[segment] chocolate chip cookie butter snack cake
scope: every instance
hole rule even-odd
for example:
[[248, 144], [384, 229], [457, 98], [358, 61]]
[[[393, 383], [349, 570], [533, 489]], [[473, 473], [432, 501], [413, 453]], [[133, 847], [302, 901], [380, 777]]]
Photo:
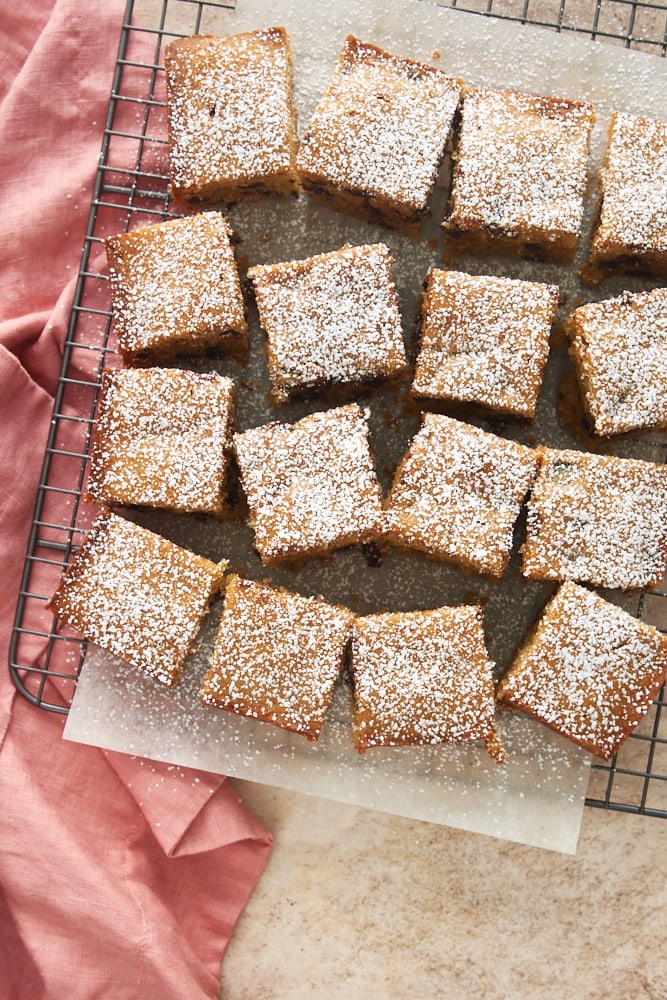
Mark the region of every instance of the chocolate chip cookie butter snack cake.
[[369, 384], [403, 374], [407, 366], [397, 294], [391, 271], [393, 259], [385, 244], [345, 246], [341, 249], [300, 260], [252, 267], [249, 272], [265, 337], [272, 400], [278, 403], [286, 402], [291, 396], [328, 388], [339, 390]]
[[433, 558], [453, 563], [465, 570], [500, 577], [506, 569], [512, 551], [514, 530], [522, 503], [536, 476], [538, 459], [533, 449], [440, 414], [425, 413], [420, 429], [411, 442], [395, 474], [386, 505], [386, 539], [400, 548], [417, 550]]
[[100, 514], [72, 559], [48, 605], [51, 611], [90, 641], [133, 665], [170, 688], [177, 683], [213, 598], [220, 588], [227, 565], [225, 561], [215, 563], [173, 543], [165, 538], [105, 509]]
[[108, 505], [144, 505], [178, 511], [221, 515], [225, 509], [227, 480], [234, 420], [234, 382], [216, 373], [197, 373], [178, 369], [142, 368], [103, 371], [90, 463], [87, 498]]
[[597, 284], [610, 274], [635, 271], [649, 272], [659, 277], [667, 277], [667, 122], [638, 115], [615, 113], [611, 118], [606, 156], [598, 178], [599, 198], [598, 215], [591, 239], [590, 258], [581, 271], [582, 280], [590, 284]]
[[323, 556], [341, 547], [375, 541], [382, 531], [384, 517], [382, 491], [375, 469], [366, 412], [356, 402], [347, 405], [311, 414], [292, 424], [274, 422], [234, 435], [234, 447], [242, 485], [248, 504], [250, 525], [254, 530], [254, 544], [263, 562], [267, 565], [314, 556]]
[[106, 239], [110, 279], [112, 307], [119, 352], [126, 363], [133, 365], [155, 364], [181, 356], [221, 350], [243, 353], [247, 346], [248, 329], [239, 275], [232, 245], [232, 233], [223, 215], [215, 211], [144, 227]]
[[599, 435], [614, 435], [667, 427], [667, 288], [657, 288], [650, 291], [632, 293], [628, 291], [617, 297], [580, 306], [566, 320], [566, 329], [569, 336], [570, 350], [578, 377], [585, 414], [592, 430]]
[[203, 703], [266, 722], [306, 736], [310, 740], [318, 740], [331, 702], [335, 685], [341, 671], [354, 614], [346, 608], [332, 605], [318, 598], [304, 596], [233, 575], [229, 579], [225, 594], [225, 602], [209, 670], [202, 681], [201, 696]]
[[667, 466], [644, 461], [541, 447], [537, 449], [540, 462], [539, 471], [528, 501], [526, 536], [522, 548], [522, 572], [525, 577], [536, 579], [575, 580], [604, 588], [638, 589], [655, 586], [661, 579], [667, 565]]
[[351, 646], [351, 666], [354, 682], [353, 740], [361, 753], [372, 747], [458, 743], [481, 740], [500, 763], [504, 760], [504, 750], [495, 730], [493, 667], [486, 650], [481, 609], [473, 605], [422, 611], [378, 614], [357, 618], [353, 624]]
[[431, 268], [427, 275], [423, 294], [418, 347], [412, 390], [414, 397], [455, 404], [475, 404], [491, 410], [525, 419], [533, 419], [549, 349], [549, 338], [559, 300], [559, 287], [542, 283], [500, 277], [475, 275]]
[[344, 42], [334, 74], [301, 138], [296, 162], [302, 187], [308, 194], [343, 212], [391, 225], [416, 235], [427, 208], [460, 99], [462, 82], [431, 66], [387, 52], [350, 35]]
[[293, 100], [293, 73], [290, 41], [284, 27], [272, 27], [225, 37], [199, 35], [170, 42], [165, 49], [171, 193], [176, 201], [234, 202], [240, 199], [272, 194], [285, 195], [296, 191], [296, 115]]
[[522, 645], [509, 669], [498, 685], [497, 698], [500, 705], [526, 713], [593, 754], [607, 760], [612, 758], [646, 714], [667, 676], [667, 636], [589, 590], [573, 582], [563, 583], [548, 603], [540, 619]]
[[587, 180], [590, 135], [595, 118], [593, 106], [585, 102], [516, 92], [470, 87], [464, 91], [458, 140], [455, 148], [453, 178], [448, 214], [443, 223], [447, 255], [463, 253], [486, 254], [497, 253], [519, 257], [542, 257], [565, 263], [573, 259], [581, 231], [584, 196]]

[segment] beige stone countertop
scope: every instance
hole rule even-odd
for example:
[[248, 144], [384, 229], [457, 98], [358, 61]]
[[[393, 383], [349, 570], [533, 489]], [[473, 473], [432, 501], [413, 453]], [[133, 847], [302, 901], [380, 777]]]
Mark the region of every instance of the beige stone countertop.
[[241, 798], [273, 833], [276, 842], [268, 866], [233, 933], [222, 967], [220, 996], [230, 1000], [296, 1000], [313, 997], [376, 1000], [421, 997], [464, 1000], [663, 1000], [667, 997], [667, 951], [664, 928], [667, 905], [667, 823], [663, 820], [586, 807], [576, 856], [564, 855], [237, 780], [233, 782]]

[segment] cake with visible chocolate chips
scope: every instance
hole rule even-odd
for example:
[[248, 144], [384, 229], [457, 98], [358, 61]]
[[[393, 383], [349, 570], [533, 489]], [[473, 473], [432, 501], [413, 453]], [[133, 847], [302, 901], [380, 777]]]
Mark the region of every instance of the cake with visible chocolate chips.
[[536, 476], [538, 459], [533, 449], [440, 414], [425, 413], [420, 429], [411, 442], [396, 472], [386, 506], [386, 539], [400, 548], [417, 550], [433, 558], [453, 563], [465, 570], [500, 577], [508, 565], [513, 543], [513, 533], [522, 503]]
[[366, 411], [355, 403], [306, 416], [293, 424], [273, 422], [235, 435], [234, 446], [242, 484], [248, 502], [250, 526], [254, 529], [255, 547], [266, 565], [313, 556], [325, 555], [340, 547], [374, 541], [381, 532], [383, 524], [382, 491], [376, 474], [370, 442]]
[[242, 353], [246, 350], [248, 330], [240, 281], [231, 240], [232, 233], [223, 215], [215, 211], [144, 227], [105, 240], [109, 268], [112, 306], [120, 356], [130, 365], [154, 364], [183, 355], [197, 355], [212, 350], [225, 350]]
[[348, 35], [343, 46], [335, 72], [303, 134], [296, 160], [302, 188], [310, 195], [340, 211], [388, 224], [416, 235], [427, 208], [460, 99], [461, 83], [441, 70], [385, 51]]
[[47, 607], [86, 639], [133, 665], [169, 688], [178, 683], [186, 659], [195, 641], [212, 599], [221, 586], [227, 562], [215, 563], [173, 543], [165, 538], [107, 510], [103, 509], [72, 559]]
[[592, 430], [599, 435], [615, 435], [644, 430], [667, 428], [667, 288], [658, 288], [650, 291], [633, 293], [627, 292], [618, 297], [584, 305], [574, 310], [565, 323], [570, 342], [570, 351], [577, 372], [585, 414]]
[[182, 512], [197, 512], [221, 515], [225, 507], [227, 478], [233, 428], [234, 386], [232, 380], [214, 373], [198, 373], [176, 369], [112, 369], [103, 371], [90, 462], [87, 498], [108, 505], [145, 505]]
[[495, 732], [493, 667], [486, 650], [481, 609], [473, 605], [422, 611], [378, 614], [357, 618], [353, 624], [351, 647], [351, 666], [354, 683], [353, 739], [358, 750], [363, 752], [372, 747], [455, 743], [482, 740], [491, 755], [502, 763], [505, 752]]
[[304, 596], [232, 575], [226, 588], [224, 608], [209, 669], [201, 684], [202, 702], [244, 716], [248, 716], [303, 735], [313, 741], [319, 738], [343, 664], [344, 656], [354, 615], [346, 608], [331, 605], [318, 598]]
[[628, 589], [652, 587], [661, 580], [667, 564], [667, 467], [645, 461], [541, 447], [537, 449], [540, 461], [539, 471], [528, 501], [526, 537], [522, 547], [522, 574], [534, 579], [575, 580], [602, 587]]
[[283, 403], [291, 396], [328, 388], [358, 387], [401, 375], [407, 367], [397, 295], [391, 271], [393, 259], [385, 244], [350, 246], [302, 260], [258, 266], [249, 269], [261, 325], [266, 337], [271, 396], [274, 402]]
[[611, 759], [646, 714], [667, 677], [667, 636], [577, 583], [563, 583], [548, 603], [539, 621], [524, 642], [496, 691], [499, 705], [525, 712], [591, 753], [606, 760]]
[[486, 254], [497, 253], [518, 257], [548, 258], [564, 263], [572, 260], [580, 236], [587, 176], [590, 135], [595, 118], [593, 107], [585, 102], [514, 92], [469, 87], [464, 92], [458, 141], [455, 149], [452, 188], [448, 215], [444, 222], [446, 250], [451, 255], [462, 253]]
[[296, 116], [293, 100], [293, 73], [290, 40], [284, 28], [272, 27], [225, 37], [199, 35], [170, 42], [165, 48], [165, 54], [171, 194], [176, 201], [234, 202], [240, 199], [272, 194], [285, 195], [296, 191]]
[[611, 118], [606, 156], [598, 178], [600, 205], [592, 236], [590, 258], [581, 271], [582, 280], [590, 284], [597, 284], [610, 274], [635, 271], [647, 272], [662, 277], [667, 276], [667, 122], [627, 113], [616, 113]]
[[455, 404], [472, 404], [525, 419], [533, 419], [549, 349], [549, 338], [559, 299], [559, 287], [542, 283], [499, 277], [474, 275], [430, 268], [423, 293], [418, 347], [412, 391], [416, 398]]

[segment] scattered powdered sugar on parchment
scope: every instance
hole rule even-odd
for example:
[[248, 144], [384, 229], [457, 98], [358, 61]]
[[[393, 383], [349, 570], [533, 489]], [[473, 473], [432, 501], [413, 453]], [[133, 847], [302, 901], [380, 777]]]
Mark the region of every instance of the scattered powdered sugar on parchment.
[[[481, 743], [467, 746], [373, 749], [360, 756], [352, 745], [348, 686], [340, 683], [319, 743], [314, 744], [269, 725], [199, 705], [198, 691], [221, 612], [217, 604], [180, 686], [170, 693], [92, 648], [67, 722], [66, 737], [376, 808], [564, 851], [575, 851], [588, 773], [588, 756], [528, 718], [500, 713], [497, 726], [509, 757], [502, 768], [490, 759]], [[511, 88], [594, 102], [597, 113], [590, 166], [593, 172], [602, 160], [609, 114], [616, 107], [666, 117], [667, 65], [656, 58], [537, 29], [519, 27], [422, 3], [359, 5], [349, 0], [323, 6], [273, 0], [240, 1], [236, 12], [218, 11], [206, 28], [222, 34], [283, 23], [290, 34], [295, 59], [295, 89], [299, 123], [304, 128], [330, 78], [347, 33], [406, 56], [427, 61], [473, 85]], [[320, 594], [361, 614], [475, 602], [483, 608], [489, 655], [501, 673], [553, 588], [551, 584], [521, 580], [517, 549], [525, 527], [519, 519], [511, 561], [501, 580], [465, 574], [445, 564], [391, 550], [376, 567], [367, 565], [358, 550], [340, 550], [327, 560], [312, 559], [299, 569], [264, 567], [253, 550], [253, 533], [247, 524], [144, 511], [132, 516], [212, 559], [224, 557], [251, 579], [270, 580], [305, 595]], [[229, 218], [241, 241], [237, 251], [247, 265], [299, 259], [352, 244], [387, 243], [395, 260], [394, 272], [408, 348], [428, 267], [442, 267], [440, 223], [445, 210], [449, 171], [445, 163], [432, 202], [433, 215], [417, 241], [383, 228], [339, 215], [302, 197], [235, 206]], [[224, 359], [219, 370], [234, 377], [238, 392], [236, 419], [238, 430], [258, 427], [270, 420], [295, 421], [326, 406], [320, 399], [286, 403], [279, 411], [267, 405], [268, 379], [262, 336], [253, 311], [251, 315], [251, 355], [247, 368]], [[404, 390], [377, 389], [356, 397], [369, 411], [370, 433], [384, 490], [419, 423], [419, 411], [408, 403]], [[530, 445], [543, 443], [559, 448], [578, 446], [555, 418], [559, 380], [568, 360], [563, 347], [552, 348], [534, 424], [524, 427], [505, 421], [481, 421], [483, 427]], [[573, 266], [507, 260], [462, 258], [455, 266], [477, 274], [500, 274], [558, 285], [562, 294], [561, 312], [603, 294], [583, 289], [575, 275], [587, 249], [584, 240]], [[613, 447], [616, 454], [655, 459], [661, 452], [640, 439], [628, 439]], [[633, 278], [605, 285], [603, 297], [643, 286]], [[586, 199], [583, 230], [587, 235], [596, 205], [592, 183]], [[205, 371], [210, 359], [191, 366]]]

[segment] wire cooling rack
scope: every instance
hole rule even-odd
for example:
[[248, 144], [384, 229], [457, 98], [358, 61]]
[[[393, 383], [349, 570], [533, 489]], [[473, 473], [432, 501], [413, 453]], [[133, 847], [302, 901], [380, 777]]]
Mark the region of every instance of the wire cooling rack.
[[[10, 650], [10, 671], [18, 692], [40, 709], [67, 714], [84, 658], [86, 643], [67, 629], [57, 628], [45, 605], [91, 520], [90, 506], [81, 502], [101, 371], [114, 348], [106, 282], [99, 261], [104, 236], [144, 223], [158, 222], [174, 216], [166, 181], [167, 153], [163, 130], [152, 129], [156, 116], [164, 118], [163, 82], [159, 56], [162, 45], [176, 36], [208, 31], [209, 19], [222, 7], [234, 8], [235, 4], [206, 0], [129, 0], [122, 28], [103, 141], [50, 428], [21, 583]], [[583, 35], [600, 42], [647, 51], [664, 58], [667, 53], [667, 3], [636, 0], [450, 0], [441, 4], [474, 13]], [[647, 719], [611, 763], [593, 763], [586, 805], [667, 818], [667, 698], [664, 688]], [[667, 628], [667, 592], [659, 590], [639, 597], [636, 614]]]

